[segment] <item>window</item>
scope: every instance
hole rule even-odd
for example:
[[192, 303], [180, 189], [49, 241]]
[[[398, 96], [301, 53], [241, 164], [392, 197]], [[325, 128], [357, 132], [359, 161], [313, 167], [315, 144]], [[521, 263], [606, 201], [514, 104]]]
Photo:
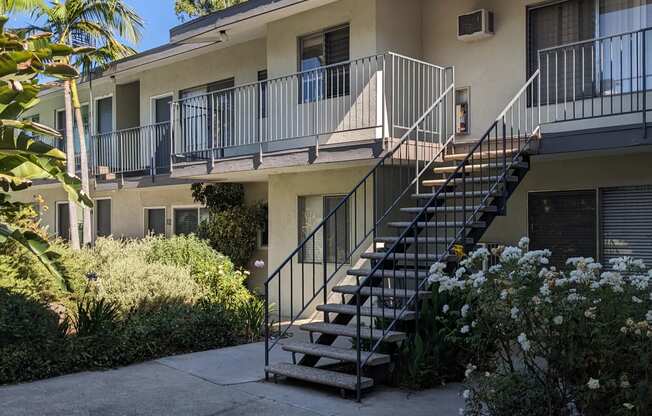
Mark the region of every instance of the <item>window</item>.
[[144, 212], [145, 235], [166, 235], [166, 212], [165, 208], [146, 208]]
[[190, 208], [173, 208], [173, 216], [174, 234], [179, 235], [186, 235], [196, 233], [198, 227], [200, 223], [208, 218], [208, 212], [207, 208], [195, 207]]
[[101, 98], [96, 101], [96, 130], [97, 134], [105, 134], [111, 132], [113, 129], [113, 97], [109, 96], [110, 97]]
[[570, 257], [595, 257], [597, 249], [597, 214], [596, 193], [593, 189], [584, 191], [536, 192], [528, 194], [528, 228], [532, 249], [548, 249], [552, 251], [551, 264], [562, 268], [566, 259]]
[[57, 210], [56, 213], [57, 220], [56, 221], [57, 227], [56, 232], [57, 236], [61, 238], [66, 241], [68, 241], [70, 236], [69, 234], [70, 222], [69, 211], [67, 202], [57, 202], [56, 205]]
[[[616, 93], [630, 92], [639, 89], [642, 63], [638, 62], [642, 47], [640, 35], [597, 42], [585, 42], [568, 48], [541, 53], [541, 93], [544, 104]], [[652, 0], [569, 0], [528, 9], [528, 73], [532, 74], [538, 67], [539, 51], [548, 48], [635, 31], [652, 25]]]
[[[348, 95], [350, 91], [350, 69], [347, 63], [350, 58], [350, 31], [349, 26], [346, 25], [299, 38], [299, 71], [303, 73], [300, 75], [299, 92], [300, 102], [311, 102], [326, 98], [330, 98]], [[328, 68], [318, 69], [325, 66]], [[343, 63], [341, 66], [336, 64]]]
[[617, 257], [628, 256], [643, 260], [648, 266], [652, 265], [652, 221], [652, 185], [636, 186], [600, 189], [600, 198], [601, 262], [606, 265], [610, 259]]
[[[328, 219], [323, 231], [319, 231], [313, 236], [313, 241], [306, 244], [303, 251], [299, 253], [300, 262], [307, 263], [322, 263], [324, 256], [323, 251], [326, 250], [326, 258], [329, 263], [341, 264], [348, 261], [350, 220], [347, 204], [341, 206], [335, 211], [343, 196], [300, 196], [298, 200], [298, 208], [299, 216], [298, 231], [299, 243], [303, 242], [322, 221], [325, 217], [334, 212]], [[324, 231], [326, 235], [326, 242], [324, 245]]]
[[111, 235], [111, 199], [99, 199], [95, 201], [95, 210], [96, 232], [96, 237], [107, 237]]

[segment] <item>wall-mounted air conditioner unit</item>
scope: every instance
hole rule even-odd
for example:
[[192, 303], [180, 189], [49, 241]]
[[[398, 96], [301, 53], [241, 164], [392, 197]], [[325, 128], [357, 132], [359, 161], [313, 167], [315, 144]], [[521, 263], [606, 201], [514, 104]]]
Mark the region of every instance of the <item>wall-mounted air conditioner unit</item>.
[[457, 36], [460, 41], [473, 41], [483, 39], [492, 36], [494, 33], [494, 17], [492, 12], [485, 9], [477, 10], [476, 11], [458, 16]]

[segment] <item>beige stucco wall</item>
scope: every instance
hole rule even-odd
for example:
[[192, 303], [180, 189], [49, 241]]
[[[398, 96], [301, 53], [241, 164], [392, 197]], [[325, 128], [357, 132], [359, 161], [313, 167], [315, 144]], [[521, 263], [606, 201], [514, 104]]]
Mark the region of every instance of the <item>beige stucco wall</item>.
[[[434, 1], [424, 0], [423, 5], [423, 52], [425, 60], [441, 65], [455, 65], [457, 87], [471, 86], [470, 122], [471, 136], [477, 138], [487, 130], [492, 122], [526, 81], [526, 5], [538, 2], [530, 0], [476, 0]], [[494, 11], [495, 27], [495, 36], [475, 42], [465, 42], [457, 40], [457, 15], [483, 8]]]
[[[298, 200], [299, 196], [327, 195], [340, 195], [347, 194], [369, 170], [367, 166], [351, 168], [272, 175], [269, 178], [269, 209], [270, 231], [269, 268], [270, 272], [274, 271], [297, 247], [300, 242], [298, 232], [299, 223]], [[275, 278], [269, 288], [271, 302], [276, 303], [282, 317], [290, 316], [290, 279], [292, 275], [293, 317], [302, 309], [302, 299], [307, 300], [312, 296], [313, 290], [318, 291], [323, 279], [323, 263], [315, 264], [315, 284], [313, 288], [313, 263], [298, 263], [298, 257], [294, 256], [291, 267], [287, 264], [282, 270], [281, 278]], [[363, 218], [364, 208], [367, 208], [367, 224], [371, 224], [372, 210], [373, 186], [370, 182], [366, 196], [362, 190], [357, 197], [357, 203], [349, 207], [351, 227], [350, 249], [359, 242], [361, 247], [353, 258], [353, 262], [357, 262], [359, 254], [368, 248], [370, 241], [363, 239]], [[352, 266], [343, 265], [336, 276], [329, 284], [329, 288], [346, 275], [346, 270]], [[315, 302], [307, 308], [303, 316], [309, 316], [316, 306]], [[328, 263], [328, 274], [335, 272], [335, 264]], [[278, 301], [278, 286], [281, 281], [281, 302]], [[318, 292], [317, 300], [321, 300], [324, 293]], [[357, 220], [357, 232], [353, 229], [356, 218]], [[315, 223], [319, 223], [322, 219], [315, 219]], [[366, 207], [364, 203], [365, 195], [367, 199]], [[315, 247], [316, 252], [320, 252], [319, 247]]]
[[581, 190], [637, 185], [652, 185], [652, 166], [650, 160], [652, 153], [639, 151], [619, 154], [584, 156], [570, 154], [560, 157], [534, 157], [532, 161], [532, 167], [508, 202], [507, 209], [507, 216], [496, 218], [483, 238], [484, 242], [515, 243], [522, 237], [528, 235], [528, 210], [527, 201], [529, 192], [548, 191]]

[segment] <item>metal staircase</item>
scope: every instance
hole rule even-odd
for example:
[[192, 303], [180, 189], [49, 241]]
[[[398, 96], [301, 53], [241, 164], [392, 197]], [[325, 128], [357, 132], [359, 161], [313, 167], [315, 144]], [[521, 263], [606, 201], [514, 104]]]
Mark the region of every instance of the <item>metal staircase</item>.
[[[535, 151], [540, 132], [540, 109], [536, 99], [540, 95], [539, 70], [524, 85], [478, 141], [468, 144], [454, 144], [454, 76], [450, 85], [380, 161], [268, 279], [265, 285], [267, 304], [289, 304], [289, 309], [276, 308], [277, 322], [272, 322], [272, 312], [267, 315], [265, 373], [332, 386], [345, 391], [354, 391], [359, 401], [363, 390], [372, 387], [379, 374], [391, 371], [392, 346], [405, 341], [418, 324], [420, 300], [429, 295], [428, 271], [433, 262], [445, 262], [454, 268], [459, 259], [455, 254], [462, 248], [466, 251], [473, 249], [496, 216], [505, 215], [507, 201], [530, 168], [529, 155]], [[270, 350], [278, 345], [293, 324], [311, 310], [311, 303], [319, 303], [315, 310], [323, 316], [323, 321], [306, 323], [298, 327], [309, 334], [310, 342], [284, 342], [281, 347], [292, 354], [293, 363], [270, 363]], [[337, 243], [339, 238], [347, 242], [343, 251]], [[350, 225], [350, 232], [343, 232], [342, 223]], [[316, 367], [326, 360], [327, 366]], [[371, 219], [365, 214], [371, 209]]]

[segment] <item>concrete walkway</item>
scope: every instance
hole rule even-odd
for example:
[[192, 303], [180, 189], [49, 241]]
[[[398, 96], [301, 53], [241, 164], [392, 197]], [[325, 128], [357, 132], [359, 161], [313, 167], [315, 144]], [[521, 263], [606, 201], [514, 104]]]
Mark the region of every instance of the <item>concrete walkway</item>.
[[[166, 358], [109, 371], [79, 373], [21, 385], [0, 387], [0, 415], [18, 416], [23, 415], [99, 415], [104, 416], [123, 415], [279, 415], [288, 416], [355, 415], [391, 416], [408, 415], [450, 416], [457, 415], [462, 402], [459, 396], [460, 387], [452, 385], [445, 388], [418, 392], [376, 387], [366, 395], [361, 404], [349, 399], [341, 399], [336, 391], [325, 391], [291, 382], [272, 383], [262, 381], [264, 344], [259, 343]], [[284, 361], [289, 358], [278, 348], [272, 361]]]

